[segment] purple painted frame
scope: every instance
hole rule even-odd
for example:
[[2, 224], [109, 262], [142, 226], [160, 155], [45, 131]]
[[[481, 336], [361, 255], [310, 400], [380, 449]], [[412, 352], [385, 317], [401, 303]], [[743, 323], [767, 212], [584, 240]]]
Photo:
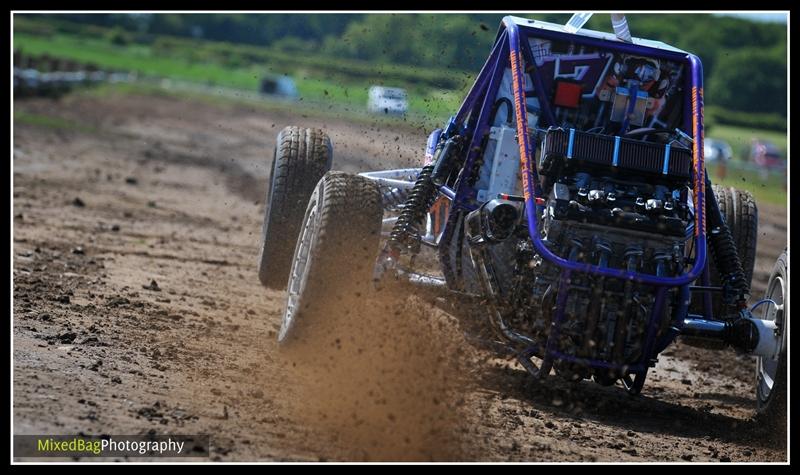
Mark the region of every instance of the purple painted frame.
[[[468, 201], [475, 196], [475, 191], [468, 183], [482, 138], [489, 131], [488, 114], [496, 87], [507, 64], [511, 66], [517, 134], [519, 144], [527, 222], [530, 236], [537, 253], [562, 269], [552, 330], [542, 353], [540, 348], [529, 348], [528, 353], [542, 357], [539, 374], [547, 375], [555, 359], [577, 362], [593, 367], [621, 370], [629, 390], [636, 393], [641, 389], [649, 367], [655, 364], [654, 356], [668, 345], [680, 331], [687, 308], [685, 301], [689, 294], [689, 284], [699, 278], [707, 279], [706, 256], [705, 175], [703, 148], [703, 75], [701, 62], [696, 55], [647, 46], [520, 25], [511, 17], [505, 17], [500, 26], [493, 49], [456, 114], [451, 118], [444, 131], [437, 131], [430, 137], [437, 142], [458, 133], [473, 134], [465, 163], [453, 188], [441, 186], [438, 192], [452, 200], [451, 210], [471, 210], [477, 207]], [[691, 127], [693, 142], [693, 181], [695, 257], [691, 271], [676, 277], [665, 277], [571, 261], [557, 255], [546, 247], [540, 235], [537, 214], [540, 210], [535, 203], [541, 192], [534, 160], [535, 148], [528, 133], [522, 58], [531, 65], [533, 58], [528, 41], [529, 36], [552, 40], [560, 40], [622, 53], [645, 55], [684, 63], [689, 74], [685, 74], [687, 92], [684, 107], [684, 130]], [[656, 298], [650, 318], [642, 358], [634, 365], [616, 365], [605, 361], [576, 358], [556, 351], [556, 342], [565, 314], [566, 297], [572, 273], [585, 273], [627, 280], [655, 287]], [[668, 289], [680, 287], [681, 303], [674, 310], [672, 332], [656, 342], [657, 330], [662, 322]], [[552, 114], [548, 107], [548, 101], [539, 93], [545, 119], [553, 126]], [[443, 236], [443, 246], [453, 233], [446, 224]], [[476, 121], [472, 116], [480, 100], [481, 104]], [[637, 377], [631, 382], [626, 377], [633, 373]], [[473, 125], [463, 124], [468, 115]], [[708, 302], [708, 291], [703, 299]], [[534, 83], [539, 78], [533, 74]]]

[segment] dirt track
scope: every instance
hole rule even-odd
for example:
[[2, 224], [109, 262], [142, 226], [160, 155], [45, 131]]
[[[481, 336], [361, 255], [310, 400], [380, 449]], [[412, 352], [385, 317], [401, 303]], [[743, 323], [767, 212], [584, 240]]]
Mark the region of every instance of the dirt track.
[[[628, 398], [620, 387], [603, 388], [588, 381], [574, 385], [554, 380], [544, 385], [532, 381], [520, 367], [463, 344], [457, 321], [416, 296], [365, 312], [403, 315], [405, 340], [365, 349], [371, 360], [353, 372], [332, 371], [313, 383], [298, 375], [297, 362], [278, 351], [275, 339], [283, 303], [283, 293], [263, 290], [256, 277], [256, 260], [268, 163], [278, 130], [289, 124], [319, 126], [328, 130], [336, 147], [334, 168], [352, 171], [413, 164], [424, 144], [424, 134], [270, 113], [241, 106], [222, 106], [154, 96], [113, 96], [105, 98], [69, 97], [58, 102], [43, 100], [17, 101], [14, 110], [68, 119], [76, 128], [57, 128], [16, 124], [14, 134], [14, 433], [138, 434], [147, 432], [212, 435], [212, 460], [302, 460], [677, 461], [784, 461], [787, 453], [753, 434], [753, 361], [730, 353], [708, 352], [678, 345], [664, 353], [639, 398]], [[760, 295], [775, 258], [786, 244], [786, 209], [763, 205], [754, 294]]]

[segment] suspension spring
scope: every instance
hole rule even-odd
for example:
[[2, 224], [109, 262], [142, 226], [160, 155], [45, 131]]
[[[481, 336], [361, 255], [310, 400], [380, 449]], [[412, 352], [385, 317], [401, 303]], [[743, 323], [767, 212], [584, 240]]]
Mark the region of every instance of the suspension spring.
[[408, 250], [414, 253], [419, 252], [420, 242], [419, 227], [428, 209], [432, 206], [436, 196], [436, 189], [431, 177], [435, 165], [429, 165], [422, 168], [414, 185], [408, 195], [390, 234], [387, 245], [397, 252]]
[[[740, 260], [732, 234], [720, 211], [714, 194], [709, 192], [706, 196], [706, 208], [708, 223], [711, 230], [708, 237], [708, 250], [719, 273], [723, 290], [723, 300], [726, 304], [744, 306], [749, 292], [749, 284], [746, 280], [744, 270]], [[706, 189], [711, 190], [710, 180], [706, 176]]]
[[709, 251], [716, 266], [719, 271], [721, 282], [723, 289], [723, 298], [727, 304], [732, 304], [746, 300], [746, 296], [749, 292], [749, 285], [746, 281], [742, 267], [733, 238], [727, 225], [723, 224], [721, 227], [713, 228], [709, 236]]

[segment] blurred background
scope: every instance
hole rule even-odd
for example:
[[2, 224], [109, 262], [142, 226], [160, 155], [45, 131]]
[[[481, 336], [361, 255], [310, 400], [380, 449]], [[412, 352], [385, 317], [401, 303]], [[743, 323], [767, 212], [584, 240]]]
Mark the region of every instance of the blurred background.
[[[442, 124], [456, 110], [491, 48], [502, 14], [18, 14], [13, 16], [14, 96], [18, 99], [41, 95], [57, 97], [78, 91], [83, 94], [155, 90], [169, 94], [209, 96], [218, 100], [243, 101], [320, 116], [391, 123], [401, 122], [427, 130]], [[787, 180], [787, 29], [785, 13], [725, 15], [699, 14], [628, 14], [633, 36], [663, 41], [701, 56], [705, 73], [706, 158], [715, 182], [750, 189], [760, 202], [785, 203]], [[609, 14], [596, 14], [585, 27], [610, 32]], [[520, 16], [564, 24], [570, 14], [518, 14]], [[15, 121], [38, 120], [15, 112]]]

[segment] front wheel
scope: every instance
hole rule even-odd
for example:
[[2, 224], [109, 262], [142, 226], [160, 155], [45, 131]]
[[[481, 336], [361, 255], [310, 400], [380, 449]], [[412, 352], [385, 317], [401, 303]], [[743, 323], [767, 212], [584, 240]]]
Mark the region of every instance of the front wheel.
[[344, 314], [361, 300], [370, 287], [381, 234], [383, 210], [381, 193], [374, 182], [361, 176], [332, 171], [323, 176], [310, 198], [295, 249], [288, 285], [288, 297], [278, 338], [279, 343], [295, 345], [309, 338], [314, 331], [335, 323], [330, 320]]
[[787, 419], [787, 360], [788, 330], [789, 321], [787, 284], [788, 272], [788, 261], [785, 249], [776, 262], [771, 275], [764, 298], [775, 302], [762, 304], [765, 308], [761, 318], [774, 321], [782, 336], [781, 355], [776, 361], [770, 358], [758, 357], [756, 364], [756, 384], [757, 416], [764, 424], [766, 429], [773, 438], [782, 441], [786, 441]]

